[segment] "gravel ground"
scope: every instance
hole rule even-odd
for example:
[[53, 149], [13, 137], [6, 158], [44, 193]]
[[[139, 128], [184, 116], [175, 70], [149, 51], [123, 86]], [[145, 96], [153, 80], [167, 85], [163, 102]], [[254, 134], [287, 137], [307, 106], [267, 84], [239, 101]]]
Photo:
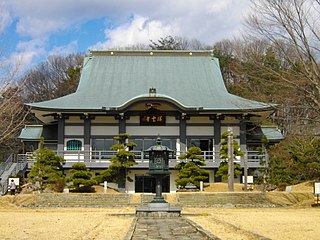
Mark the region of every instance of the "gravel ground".
[[[74, 208], [70, 209], [66, 208], [32, 209], [20, 208], [10, 205], [5, 206], [1, 203], [0, 212], [0, 239], [42, 239], [93, 239], [97, 240], [102, 239], [124, 239], [129, 230], [134, 217], [134, 208], [114, 208], [110, 209], [84, 208]], [[298, 240], [309, 239], [319, 239], [320, 231], [319, 225], [320, 213], [320, 208], [303, 207], [305, 208], [256, 208], [242, 209], [232, 208], [228, 209], [220, 208], [187, 208], [182, 211], [183, 215], [197, 224], [207, 231], [222, 239], [263, 239], [261, 238]]]

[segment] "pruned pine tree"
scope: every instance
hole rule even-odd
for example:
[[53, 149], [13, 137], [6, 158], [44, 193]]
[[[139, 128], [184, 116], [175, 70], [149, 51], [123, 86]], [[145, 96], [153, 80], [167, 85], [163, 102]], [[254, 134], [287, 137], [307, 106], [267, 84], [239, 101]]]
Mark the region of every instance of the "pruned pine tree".
[[210, 172], [200, 167], [205, 165], [205, 161], [203, 157], [201, 156], [202, 152], [200, 148], [198, 147], [190, 147], [185, 154], [180, 155], [178, 159], [184, 160], [175, 166], [175, 169], [179, 171], [178, 175], [178, 179], [176, 179], [176, 183], [177, 187], [184, 188], [188, 184], [192, 184], [200, 188], [200, 181], [207, 181], [208, 179], [209, 173]]
[[115, 156], [110, 160], [112, 163], [109, 168], [101, 172], [98, 180], [101, 182], [108, 179], [114, 182], [118, 182], [118, 187], [120, 191], [124, 191], [126, 186], [126, 180], [133, 181], [132, 179], [127, 176], [128, 170], [131, 167], [137, 164], [135, 160], [135, 155], [132, 151], [136, 144], [128, 141], [131, 136], [125, 133], [124, 134], [120, 134], [114, 138], [118, 143], [112, 146], [110, 150], [116, 151]]
[[93, 191], [92, 186], [96, 184], [96, 180], [92, 179], [92, 173], [90, 169], [88, 169], [84, 163], [76, 163], [72, 165], [72, 170], [71, 168], [70, 173], [73, 175], [67, 179], [67, 182], [72, 182], [72, 184], [71, 188], [73, 188], [75, 192], [91, 192]]
[[48, 149], [44, 148], [44, 141], [42, 138], [40, 141], [39, 148], [35, 152], [33, 156], [35, 160], [34, 164], [29, 173], [28, 178], [38, 187], [41, 192], [49, 185], [53, 185], [59, 181], [64, 179], [63, 164], [65, 160], [54, 152]]

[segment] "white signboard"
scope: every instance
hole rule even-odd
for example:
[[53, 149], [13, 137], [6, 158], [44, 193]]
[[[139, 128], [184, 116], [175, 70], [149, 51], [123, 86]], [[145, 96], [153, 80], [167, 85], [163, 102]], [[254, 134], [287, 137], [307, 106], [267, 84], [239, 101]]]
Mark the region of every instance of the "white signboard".
[[[253, 176], [247, 176], [247, 183], [249, 184], [253, 184]], [[245, 180], [245, 176], [242, 176], [242, 181], [244, 184]]]
[[320, 182], [315, 182], [314, 185], [314, 194], [316, 195], [320, 194]]
[[18, 187], [20, 185], [19, 180], [21, 179], [17, 178], [9, 178], [8, 182], [9, 181], [8, 183], [10, 186], [11, 180], [14, 180], [15, 183]]

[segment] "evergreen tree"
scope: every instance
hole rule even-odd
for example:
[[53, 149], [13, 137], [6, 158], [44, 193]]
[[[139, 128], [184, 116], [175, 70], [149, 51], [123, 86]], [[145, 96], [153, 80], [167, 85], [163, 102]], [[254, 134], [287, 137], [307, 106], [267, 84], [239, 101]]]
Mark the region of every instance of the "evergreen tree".
[[96, 182], [95, 180], [91, 179], [92, 175], [92, 173], [90, 169], [88, 169], [84, 163], [76, 163], [72, 165], [72, 170], [70, 170], [70, 173], [72, 173], [72, 176], [66, 180], [68, 181], [66, 182], [71, 182], [73, 183], [72, 187], [75, 188], [75, 191], [92, 191], [91, 185], [92, 186], [97, 183]]
[[99, 177], [96, 179], [100, 182], [106, 180], [116, 181], [120, 190], [124, 190], [126, 185], [126, 180], [133, 181], [127, 176], [128, 168], [137, 164], [135, 158], [135, 154], [131, 150], [137, 145], [133, 142], [127, 142], [131, 135], [123, 133], [113, 138], [118, 141], [118, 144], [112, 145], [111, 150], [117, 151], [115, 156], [110, 160], [112, 163], [109, 168], [101, 172]]
[[158, 43], [154, 42], [151, 39], [151, 44], [148, 46], [150, 46], [152, 50], [176, 50], [181, 49], [181, 42], [173, 37], [172, 36], [168, 36], [164, 38], [160, 38], [158, 41]]
[[[228, 153], [228, 132], [224, 132], [222, 135], [222, 141], [220, 144], [220, 157], [223, 161], [220, 163], [217, 173], [216, 171], [216, 176], [223, 177], [221, 178], [225, 180], [228, 179], [228, 162], [229, 158]], [[233, 140], [233, 153], [234, 159], [232, 160], [237, 160], [236, 156], [242, 156], [244, 155], [242, 151], [240, 151], [240, 147], [237, 141]], [[236, 177], [240, 177], [242, 173], [241, 168], [242, 168], [238, 163], [234, 163], [234, 174]]]
[[288, 136], [285, 140], [274, 146], [270, 148], [270, 161], [269, 165], [270, 183], [278, 185], [281, 183], [296, 184], [304, 181], [315, 180], [320, 180], [320, 138], [312, 136]]
[[35, 160], [34, 165], [29, 172], [28, 176], [32, 181], [34, 183], [39, 183], [39, 188], [41, 192], [50, 184], [55, 184], [58, 180], [64, 179], [63, 168], [62, 164], [66, 161], [61, 157], [56, 155], [56, 153], [48, 149], [44, 148], [44, 141], [45, 140], [41, 139], [39, 148], [35, 152], [33, 156]]
[[209, 171], [205, 170], [200, 167], [205, 165], [204, 160], [200, 155], [202, 152], [200, 148], [198, 147], [190, 147], [186, 153], [179, 156], [179, 159], [184, 160], [188, 160], [180, 162], [177, 166], [176, 164], [175, 169], [179, 170], [178, 177], [177, 181], [176, 179], [176, 184], [179, 188], [179, 186], [183, 188], [188, 184], [192, 184], [198, 187], [199, 189], [200, 185], [200, 181], [205, 181], [208, 179]]

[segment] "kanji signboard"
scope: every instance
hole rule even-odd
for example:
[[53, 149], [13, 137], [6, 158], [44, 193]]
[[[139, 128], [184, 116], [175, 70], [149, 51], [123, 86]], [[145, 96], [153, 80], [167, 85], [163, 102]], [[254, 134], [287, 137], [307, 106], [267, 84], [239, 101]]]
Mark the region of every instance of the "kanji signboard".
[[153, 114], [144, 114], [140, 115], [140, 125], [156, 125], [161, 126], [165, 125], [165, 119], [166, 121], [165, 115]]

